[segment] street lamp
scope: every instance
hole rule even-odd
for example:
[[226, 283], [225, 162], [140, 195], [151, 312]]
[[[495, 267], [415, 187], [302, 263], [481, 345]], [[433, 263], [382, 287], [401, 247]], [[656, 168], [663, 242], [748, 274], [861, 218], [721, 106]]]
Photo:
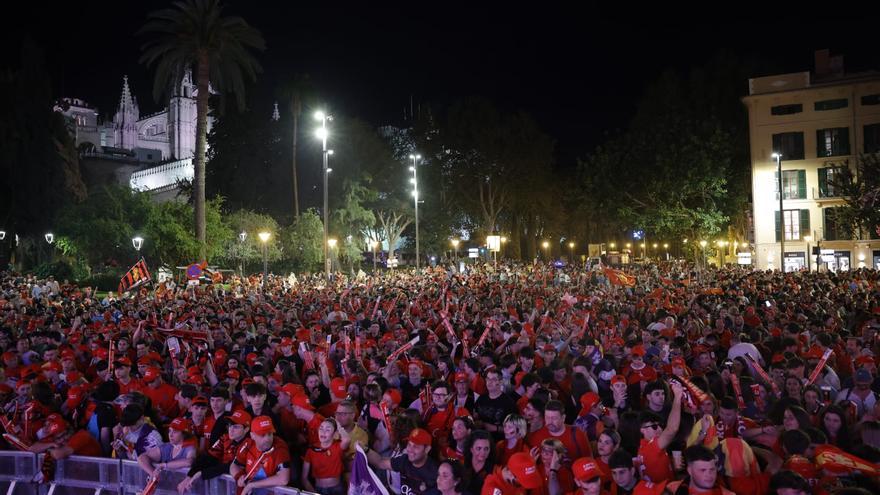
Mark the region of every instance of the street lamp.
[[413, 175], [411, 181], [413, 185], [414, 210], [415, 218], [415, 229], [416, 251], [416, 267], [418, 270], [420, 263], [419, 231], [419, 222], [418, 205], [419, 201], [417, 172], [418, 160], [421, 160], [421, 154], [410, 154], [409, 157], [413, 163], [410, 169]]
[[132, 243], [134, 248], [139, 252], [143, 244], [144, 239], [139, 236], [135, 236], [137, 237], [132, 238]]
[[780, 269], [783, 274], [785, 270], [784, 264], [785, 254], [784, 242], [785, 240], [785, 232], [783, 202], [783, 180], [781, 164], [782, 158], [782, 153], [774, 152], [771, 156], [776, 160], [778, 180], [779, 202], [780, 250]]
[[457, 264], [458, 258], [458, 248], [460, 243], [460, 239], [453, 239], [452, 238], [451, 243], [454, 248], [455, 254], [455, 260]]
[[323, 185], [323, 247], [325, 274], [325, 277], [328, 281], [330, 277], [330, 262], [327, 245], [328, 237], [328, 178], [329, 174], [328, 159], [332, 151], [327, 149], [328, 130], [326, 125], [328, 121], [332, 121], [332, 116], [328, 115], [321, 111], [315, 112], [315, 119], [321, 122], [321, 127], [317, 130], [316, 135], [322, 142], [322, 155], [323, 163], [322, 167]]
[[247, 232], [243, 231], [239, 233], [238, 237], [240, 241], [240, 248], [239, 252], [240, 256], [239, 255], [240, 260], [239, 271], [241, 276], [243, 277], [243, 271], [244, 249], [244, 243], [247, 237]]
[[807, 235], [803, 237], [806, 244], [806, 249], [807, 267], [807, 271], [811, 273], [811, 259], [810, 244], [812, 240], [812, 236], [811, 235]]
[[669, 245], [668, 243], [664, 243], [663, 245], [665, 252], [667, 262], [669, 259], [669, 255], [668, 251]]
[[546, 258], [549, 259], [549, 247], [550, 245], [548, 241], [543, 241], [542, 244], [542, 246], [545, 250], [546, 254]]
[[51, 245], [54, 241], [54, 234], [50, 233], [46, 233], [44, 237], [45, 237], [46, 242]]
[[259, 238], [262, 243], [263, 265], [263, 278], [262, 283], [263, 287], [265, 287], [268, 275], [268, 270], [267, 243], [272, 234], [266, 231], [262, 231], [257, 234]]
[[0, 241], [4, 240], [6, 235], [6, 232], [2, 230], [0, 230]]
[[[332, 250], [332, 249], [336, 248], [338, 240], [334, 238], [330, 238], [327, 242], [328, 244], [328, 248]], [[332, 266], [332, 261], [331, 264]]]
[[631, 249], [631, 243], [627, 242], [625, 245], [626, 249], [629, 250]]
[[707, 240], [700, 240], [699, 243], [701, 247], [702, 251], [702, 256], [703, 268], [705, 269], [706, 260], [705, 257], [705, 248], [707, 244]]
[[371, 243], [373, 250], [373, 267], [375, 273], [377, 269], [377, 263], [378, 251], [379, 241], [373, 240]]
[[729, 242], [725, 240], [720, 240], [716, 243], [719, 247], [720, 263], [721, 267], [724, 267], [725, 263], [726, 246], [730, 243]]
[[572, 263], [574, 262], [573, 253], [573, 249], [575, 245], [575, 243], [573, 242], [569, 242], [568, 245], [570, 252], [570, 263]]
[[611, 242], [610, 241], [609, 246], [612, 250], [615, 249], [616, 245], [615, 242]]
[[495, 233], [491, 235], [487, 236], [487, 246], [489, 250], [493, 253], [494, 266], [497, 271], [497, 254], [500, 250], [501, 244], [501, 237]]

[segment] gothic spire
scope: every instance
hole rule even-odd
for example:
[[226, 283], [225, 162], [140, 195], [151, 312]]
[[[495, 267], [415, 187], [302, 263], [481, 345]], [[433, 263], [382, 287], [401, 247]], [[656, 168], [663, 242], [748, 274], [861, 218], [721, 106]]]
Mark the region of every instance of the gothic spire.
[[132, 100], [130, 91], [128, 83], [127, 75], [124, 75], [124, 80], [121, 98], [120, 104], [120, 108], [128, 108], [132, 106]]

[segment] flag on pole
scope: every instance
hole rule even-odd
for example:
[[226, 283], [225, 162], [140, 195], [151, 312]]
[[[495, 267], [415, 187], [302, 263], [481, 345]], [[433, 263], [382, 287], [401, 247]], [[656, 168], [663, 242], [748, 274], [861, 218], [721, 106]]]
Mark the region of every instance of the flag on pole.
[[118, 289], [119, 294], [135, 289], [144, 284], [151, 281], [151, 276], [144, 259], [142, 258], [121, 278]]
[[618, 285], [630, 287], [635, 286], [636, 282], [636, 277], [625, 274], [623, 271], [609, 268], [604, 268], [603, 270], [610, 283], [614, 285]]
[[378, 477], [369, 466], [366, 454], [357, 442], [355, 445], [356, 452], [352, 462], [348, 493], [352, 495], [389, 495], [388, 491]]

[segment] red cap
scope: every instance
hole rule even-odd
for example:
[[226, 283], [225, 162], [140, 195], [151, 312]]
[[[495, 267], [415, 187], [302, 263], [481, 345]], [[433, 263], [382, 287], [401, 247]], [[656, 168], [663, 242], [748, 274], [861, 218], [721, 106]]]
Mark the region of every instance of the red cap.
[[240, 373], [239, 371], [235, 369], [231, 369], [226, 372], [226, 377], [229, 378], [233, 378], [237, 380], [240, 379]]
[[267, 416], [258, 416], [252, 420], [251, 425], [251, 431], [256, 434], [260, 435], [264, 435], [275, 432], [274, 425], [271, 418]]
[[78, 381], [82, 378], [82, 374], [78, 371], [77, 370], [73, 370], [65, 374], [65, 381], [69, 384], [74, 383]]
[[594, 392], [587, 392], [581, 396], [580, 401], [582, 408], [578, 416], [584, 416], [590, 413], [590, 412], [593, 407], [601, 402], [600, 397]]
[[345, 379], [340, 377], [336, 377], [331, 380], [331, 391], [334, 396], [338, 398], [344, 398], [348, 395], [346, 386]]
[[187, 431], [191, 431], [192, 427], [192, 422], [188, 419], [179, 417], [174, 419], [169, 425], [169, 429], [183, 432]]
[[99, 359], [100, 360], [104, 360], [108, 359], [109, 355], [109, 351], [106, 348], [102, 347], [97, 349], [94, 353], [95, 357]]
[[298, 395], [305, 395], [305, 390], [303, 386], [299, 384], [288, 383], [279, 388], [279, 392], [286, 393], [292, 398]]
[[387, 395], [393, 404], [399, 405], [402, 400], [402, 396], [400, 391], [396, 389], [392, 388], [386, 391], [384, 395]]
[[646, 481], [637, 484], [632, 493], [632, 495], [662, 495], [665, 491], [666, 485], [668, 484], [668, 480], [664, 480], [657, 483]]
[[59, 374], [62, 370], [62, 367], [59, 362], [55, 361], [49, 361], [51, 362], [46, 362], [42, 364], [41, 368], [42, 370], [59, 372]]
[[44, 426], [47, 438], [50, 438], [62, 433], [68, 429], [68, 423], [61, 416], [57, 415], [53, 415], [49, 418], [48, 418]]
[[291, 401], [293, 405], [298, 407], [312, 411], [315, 410], [314, 406], [310, 403], [309, 399], [306, 395], [302, 394], [298, 394], [293, 396]]
[[124, 366], [129, 366], [129, 368], [132, 364], [131, 360], [127, 357], [123, 357], [116, 360], [116, 363], [120, 364]]
[[646, 355], [646, 351], [642, 345], [637, 345], [632, 348], [631, 354], [634, 356], [639, 356], [643, 357]]
[[459, 371], [455, 373], [454, 377], [454, 381], [457, 382], [461, 381], [465, 382], [469, 382], [469, 378], [467, 374], [467, 373]]
[[875, 361], [873, 357], [865, 355], [862, 355], [855, 359], [854, 363], [856, 367], [860, 367], [869, 364], [875, 364]]
[[259, 356], [255, 353], [250, 353], [246, 355], [246, 362], [250, 367], [254, 366], [258, 357]]
[[592, 458], [585, 457], [576, 460], [572, 465], [572, 472], [575, 478], [576, 479], [583, 482], [587, 482], [597, 478], [604, 478], [603, 474], [596, 461]]
[[199, 395], [192, 400], [192, 405], [200, 405], [207, 406], [209, 405], [209, 401], [207, 397], [200, 395]]
[[433, 439], [430, 433], [428, 433], [425, 429], [419, 428], [414, 428], [410, 433], [408, 437], [408, 441], [418, 445], [431, 446]]
[[556, 352], [556, 348], [551, 344], [547, 343], [549, 344], [545, 344], [542, 349], [545, 352]]
[[823, 355], [823, 351], [817, 346], [813, 346], [806, 352], [801, 356], [805, 359], [817, 359], [817, 360], [821, 359]]
[[257, 382], [251, 377], [245, 377], [241, 382], [242, 389], [248, 385]]
[[145, 355], [138, 359], [138, 365], [144, 365], [148, 366], [152, 365], [154, 361], [152, 359], [149, 355]]
[[159, 378], [160, 372], [158, 368], [154, 367], [150, 367], [145, 370], [143, 377], [144, 382], [151, 382]]
[[289, 337], [285, 337], [281, 339], [280, 345], [283, 346], [292, 346], [293, 344], [293, 340]]
[[74, 351], [70, 350], [64, 350], [66, 351], [62, 351], [60, 357], [62, 361], [65, 360], [75, 360], [75, 355]]
[[611, 385], [614, 385], [618, 383], [622, 383], [626, 384], [626, 380], [625, 376], [621, 374], [616, 374], [618, 375], [614, 375], [611, 379]]
[[229, 420], [234, 423], [240, 425], [250, 425], [252, 420], [251, 415], [245, 411], [240, 409], [235, 411], [229, 416]]
[[82, 386], [73, 386], [68, 390], [66, 404], [69, 410], [75, 408], [81, 404], [86, 397], [87, 393], [86, 387]]
[[671, 360], [671, 365], [672, 367], [685, 368], [686, 364], [685, 360], [681, 357], [676, 357]]
[[519, 452], [512, 455], [508, 462], [508, 467], [515, 477], [517, 481], [523, 488], [531, 490], [539, 488], [542, 484], [542, 478], [538, 471], [535, 461], [528, 453]]

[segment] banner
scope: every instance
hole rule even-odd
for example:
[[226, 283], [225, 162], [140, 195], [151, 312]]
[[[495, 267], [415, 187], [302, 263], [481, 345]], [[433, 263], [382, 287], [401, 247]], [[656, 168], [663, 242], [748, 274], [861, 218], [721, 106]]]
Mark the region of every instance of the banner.
[[351, 466], [351, 474], [349, 484], [348, 493], [352, 495], [389, 495], [388, 491], [378, 477], [369, 466], [366, 455], [359, 444], [355, 442], [355, 454]]
[[122, 278], [119, 284], [118, 291], [120, 295], [126, 291], [130, 291], [135, 289], [142, 285], [151, 281], [151, 276], [144, 259], [142, 257]]
[[623, 271], [609, 268], [604, 268], [603, 270], [605, 275], [608, 279], [612, 285], [619, 285], [629, 287], [635, 286], [636, 282], [636, 277], [625, 274]]

